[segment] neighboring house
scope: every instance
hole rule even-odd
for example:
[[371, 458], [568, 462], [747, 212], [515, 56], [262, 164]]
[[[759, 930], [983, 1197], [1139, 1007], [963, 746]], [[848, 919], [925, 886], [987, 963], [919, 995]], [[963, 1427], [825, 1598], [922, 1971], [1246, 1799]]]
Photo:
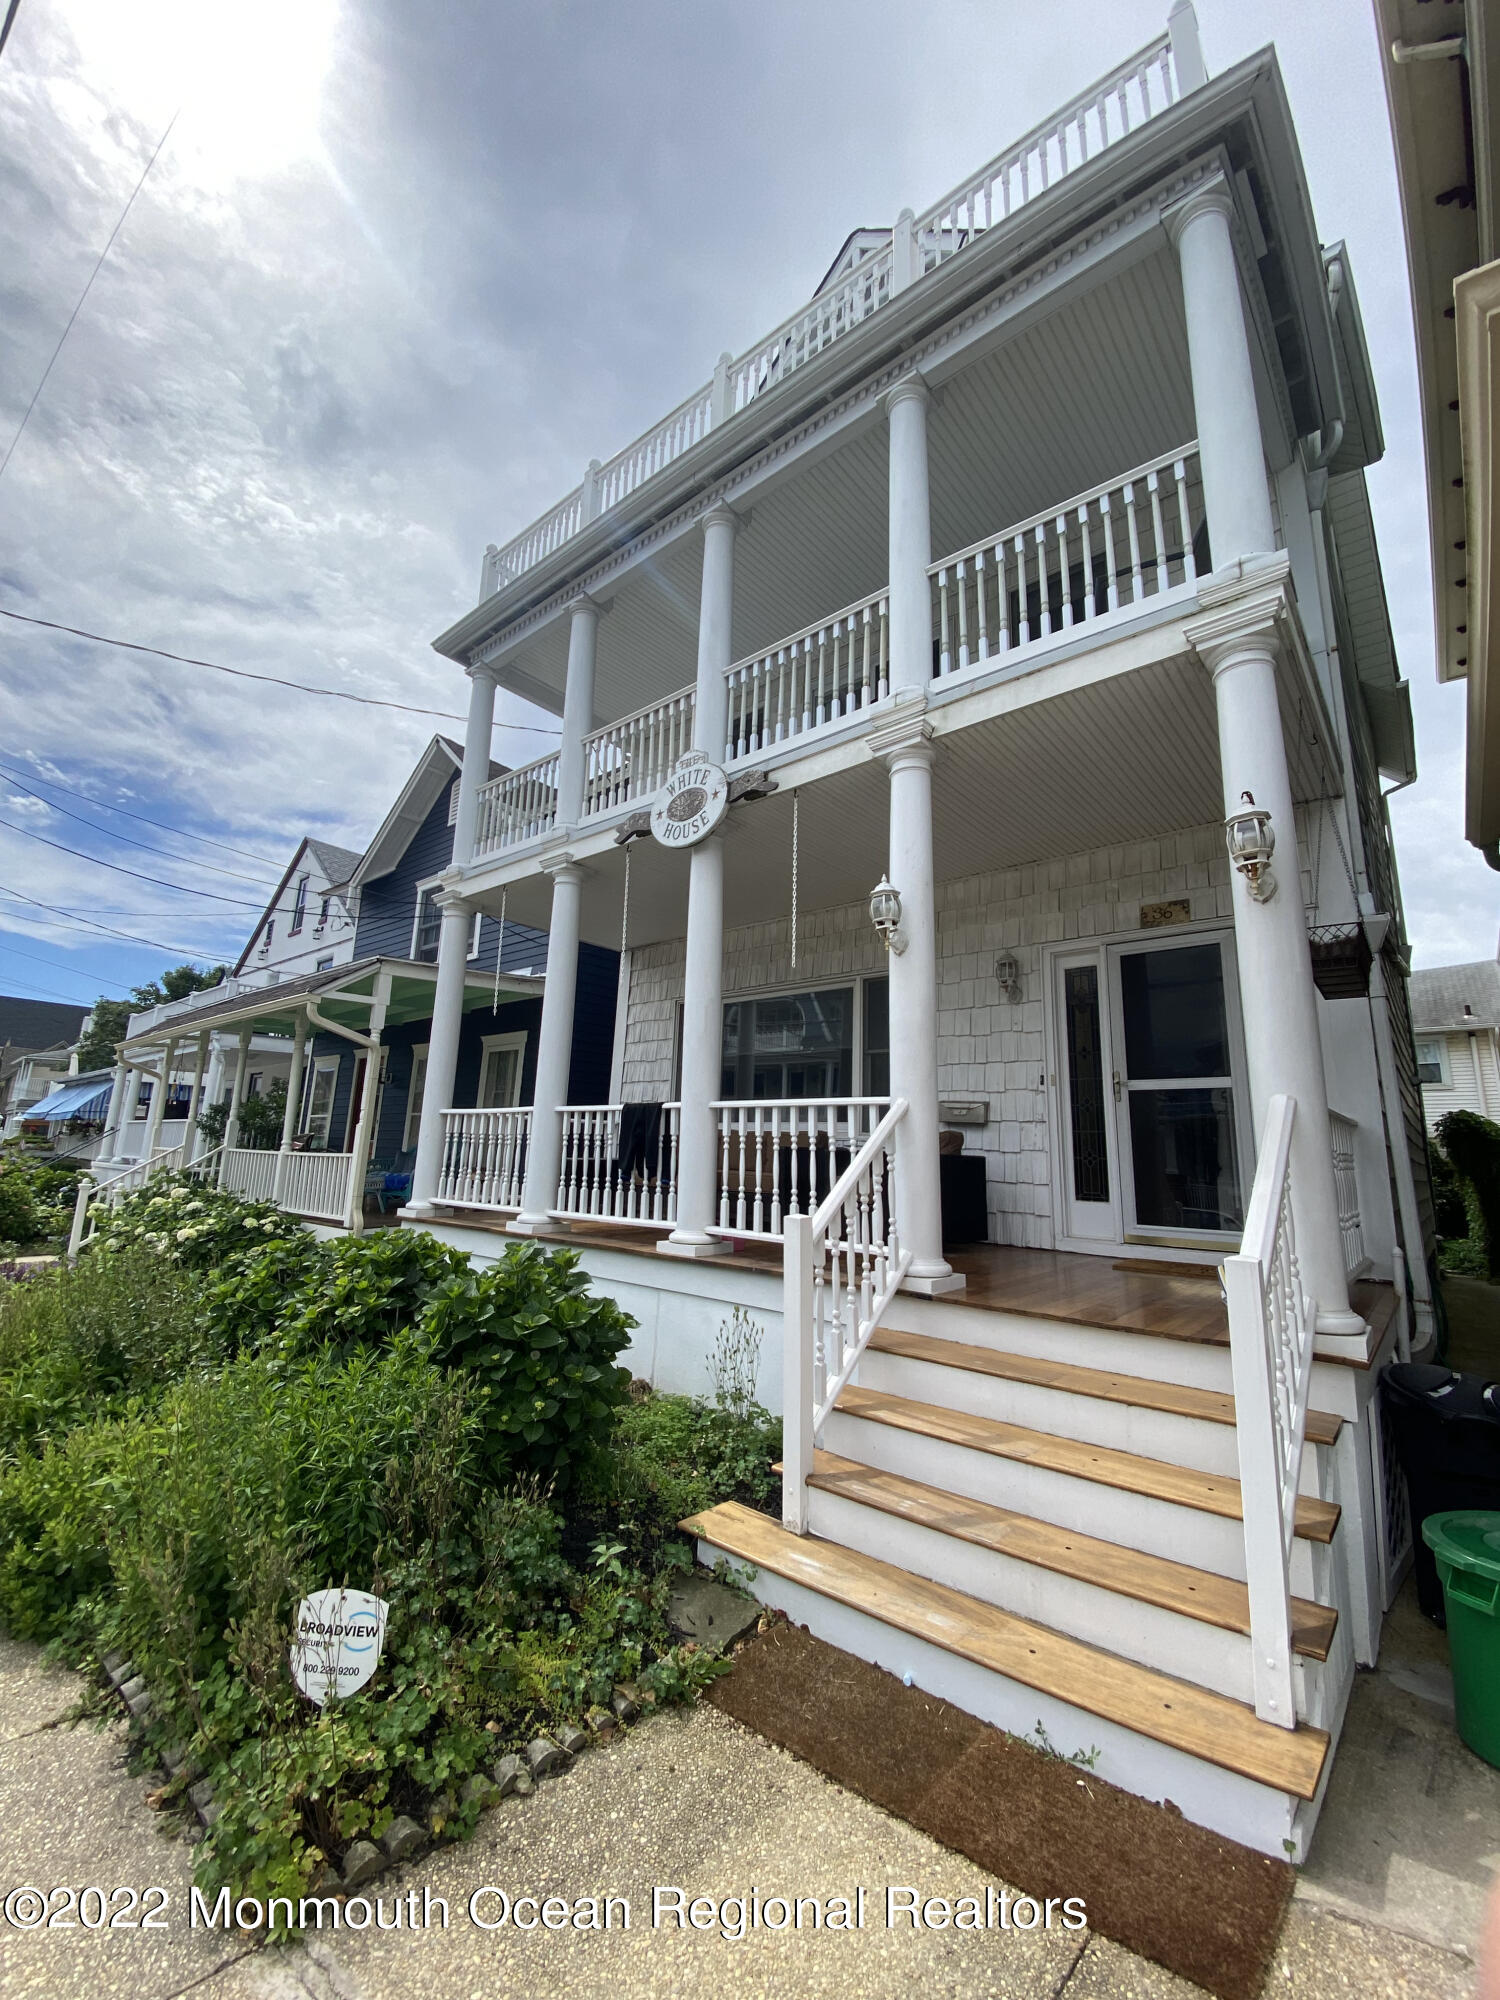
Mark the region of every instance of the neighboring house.
[[1500, 1120], [1500, 963], [1493, 961], [1415, 971], [1411, 976], [1411, 998], [1416, 1060], [1428, 1130], [1448, 1111], [1463, 1109]]
[[1425, 453], [1438, 679], [1467, 683], [1465, 833], [1493, 868], [1500, 868], [1500, 592], [1497, 588], [1496, 438], [1500, 425], [1500, 160], [1495, 135], [1500, 126], [1500, 9], [1493, 0], [1376, 0], [1376, 16], [1394, 141], [1411, 289]]
[[13, 1137], [27, 1111], [46, 1096], [58, 1079], [67, 1075], [74, 1063], [73, 1051], [86, 1026], [91, 1010], [87, 1006], [0, 995], [0, 1137]]
[[354, 954], [354, 923], [348, 896], [348, 882], [361, 857], [356, 852], [307, 836], [301, 841], [264, 913], [231, 971], [234, 977], [263, 971], [269, 980], [325, 970], [350, 961]]
[[[782, 1522], [726, 1507], [699, 1523], [703, 1551], [752, 1565], [756, 1592], [814, 1630], [1009, 1728], [1098, 1747], [1100, 1773], [1277, 1857], [1305, 1853], [1358, 1661], [1373, 1662], [1410, 1539], [1373, 1392], [1385, 1361], [1431, 1341], [1431, 1208], [1396, 866], [1382, 792], [1416, 770], [1364, 476], [1384, 447], [1349, 256], [1321, 242], [1274, 51], [1208, 78], [1190, 6], [1176, 0], [1167, 32], [924, 212], [850, 238], [820, 291], [483, 564], [481, 601], [436, 642], [471, 678], [409, 1221], [492, 1259], [499, 1229], [551, 1237], [565, 1224], [585, 1270], [637, 1319], [630, 1364], [663, 1386], [707, 1390], [720, 1329], [740, 1309], [765, 1332], [758, 1391], [785, 1419]], [[532, 1110], [476, 1108], [462, 1056], [473, 927], [501, 913], [550, 934]], [[586, 1096], [575, 1053], [589, 958], [623, 943], [618, 1035], [608, 1088]], [[488, 763], [497, 686], [560, 716], [559, 748], [497, 777]]]
[[100, 1154], [114, 1072], [109, 1069], [81, 1072], [74, 1068], [56, 1080], [48, 1094], [18, 1116], [17, 1129], [29, 1143], [46, 1148], [55, 1160], [91, 1161]]

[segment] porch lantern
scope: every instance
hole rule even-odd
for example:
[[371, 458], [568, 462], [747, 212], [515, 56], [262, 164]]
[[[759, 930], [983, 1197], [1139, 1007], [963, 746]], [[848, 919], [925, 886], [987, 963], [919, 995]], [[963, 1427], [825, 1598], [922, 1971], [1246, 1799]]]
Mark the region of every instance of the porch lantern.
[[870, 914], [872, 923], [881, 936], [888, 952], [904, 953], [908, 941], [900, 928], [902, 906], [899, 893], [884, 875], [870, 897]]
[[1225, 821], [1226, 842], [1230, 858], [1235, 868], [1246, 877], [1251, 895], [1259, 902], [1269, 901], [1276, 892], [1276, 881], [1270, 867], [1270, 860], [1276, 844], [1269, 811], [1256, 807], [1252, 793], [1246, 791], [1241, 794], [1242, 806]]
[[1008, 952], [1000, 955], [995, 962], [994, 972], [999, 990], [1003, 998], [1011, 1004], [1018, 1004], [1022, 997], [1022, 973], [1019, 959], [1013, 954]]

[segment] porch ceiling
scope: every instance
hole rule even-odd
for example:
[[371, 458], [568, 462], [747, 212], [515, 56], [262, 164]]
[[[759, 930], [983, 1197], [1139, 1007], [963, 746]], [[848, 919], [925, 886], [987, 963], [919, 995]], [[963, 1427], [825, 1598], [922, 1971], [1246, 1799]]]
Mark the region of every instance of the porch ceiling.
[[[951, 552], [1190, 440], [1195, 432], [1176, 257], [1166, 247], [1115, 265], [1060, 299], [1050, 311], [962, 362], [929, 371], [936, 391], [929, 421], [934, 558]], [[887, 579], [887, 474], [884, 424], [874, 412], [831, 447], [795, 460], [759, 481], [742, 506], [746, 521], [737, 539], [733, 653], [741, 658], [883, 586]], [[609, 610], [600, 627], [595, 722], [610, 722], [693, 681], [696, 666], [701, 539], [691, 528], [638, 562], [604, 598]], [[560, 714], [566, 669], [568, 620], [561, 613], [502, 662], [501, 678]]]
[[[935, 862], [939, 880], [968, 876], [1218, 821], [1223, 813], [1214, 700], [1209, 674], [1194, 659], [1180, 655], [945, 733], [943, 710], [931, 711], [937, 734], [933, 789]], [[888, 844], [888, 781], [883, 767], [868, 757], [800, 788], [800, 908], [811, 911], [865, 898], [885, 868]], [[785, 918], [790, 909], [792, 792], [787, 780], [775, 795], [734, 808], [725, 843], [725, 922], [728, 927]], [[646, 837], [631, 849], [629, 941], [634, 947], [684, 934], [689, 860]], [[624, 866], [623, 851], [614, 848], [588, 861], [583, 896], [583, 937], [611, 949], [620, 946]], [[1282, 700], [1294, 793], [1300, 801], [1327, 791], [1325, 769], [1316, 743], [1298, 730], [1294, 695], [1288, 687]], [[518, 922], [547, 926], [551, 884], [534, 875], [508, 885], [508, 915]]]

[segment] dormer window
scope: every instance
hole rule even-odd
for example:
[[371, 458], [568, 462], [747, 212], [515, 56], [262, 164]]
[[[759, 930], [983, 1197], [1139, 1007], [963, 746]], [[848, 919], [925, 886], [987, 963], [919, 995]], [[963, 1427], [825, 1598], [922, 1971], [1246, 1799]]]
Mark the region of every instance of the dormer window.
[[299, 877], [296, 885], [295, 898], [289, 929], [291, 936], [300, 933], [304, 926], [308, 891], [308, 876], [304, 875]]
[[261, 945], [262, 952], [268, 950], [272, 944], [274, 933], [274, 919], [267, 921]]

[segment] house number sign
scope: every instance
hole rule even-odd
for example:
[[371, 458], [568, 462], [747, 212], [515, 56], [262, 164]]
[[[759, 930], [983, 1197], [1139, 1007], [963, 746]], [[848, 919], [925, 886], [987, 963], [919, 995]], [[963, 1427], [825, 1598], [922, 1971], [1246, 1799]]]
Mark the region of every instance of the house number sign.
[[651, 809], [651, 829], [656, 841], [671, 847], [690, 847], [703, 839], [720, 824], [728, 808], [728, 785], [724, 771], [699, 752], [689, 752], [679, 760]]

